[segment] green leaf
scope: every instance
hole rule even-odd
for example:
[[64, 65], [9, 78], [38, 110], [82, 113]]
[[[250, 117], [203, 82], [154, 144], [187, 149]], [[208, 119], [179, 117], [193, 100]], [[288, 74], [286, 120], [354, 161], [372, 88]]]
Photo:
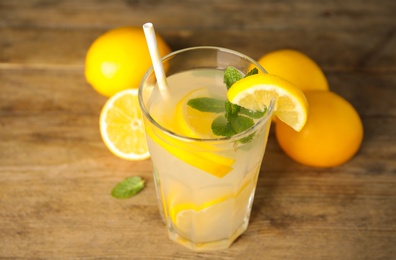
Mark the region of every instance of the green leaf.
[[227, 100], [225, 102], [225, 112], [226, 110], [225, 116], [227, 119], [231, 116], [238, 115], [239, 112], [241, 108], [239, 105], [233, 104]]
[[[219, 116], [213, 121], [211, 127], [212, 131], [215, 135], [228, 137], [244, 131], [254, 125], [253, 119], [256, 119], [262, 117], [266, 111], [262, 112], [259, 111], [255, 112], [251, 111], [231, 103], [227, 99], [225, 102], [217, 99], [205, 97], [190, 99], [187, 104], [193, 108], [203, 112], [221, 113], [225, 111], [225, 116]], [[226, 86], [228, 90], [234, 83], [243, 78], [243, 76], [235, 67], [227, 67], [225, 71], [223, 80]], [[258, 69], [254, 68], [245, 75], [246, 78], [251, 75], [258, 74]], [[242, 142], [252, 140], [253, 135], [243, 138]]]
[[145, 181], [140, 177], [136, 176], [132, 177], [129, 177], [125, 179], [116, 185], [113, 189], [111, 193], [111, 194], [114, 198], [123, 199], [129, 198], [135, 195], [143, 189]]
[[[224, 73], [224, 82], [226, 85], [227, 89], [229, 89], [234, 83], [243, 78], [242, 74], [235, 68], [230, 66], [231, 67], [227, 67]], [[254, 68], [248, 72], [245, 76], [246, 77], [256, 74], [258, 74], [258, 69], [256, 68]]]
[[[227, 100], [225, 105], [226, 109], [226, 118], [228, 118], [231, 116], [236, 115], [240, 112], [250, 117], [255, 118], [259, 118], [264, 115], [265, 112], [254, 112], [241, 107], [235, 104], [233, 104], [228, 101]], [[228, 89], [237, 81], [243, 78], [239, 71], [232, 67], [228, 67], [225, 71], [224, 76], [224, 81], [226, 84]], [[245, 76], [246, 77], [256, 74], [258, 74], [258, 68], [254, 68], [248, 72]]]
[[248, 72], [245, 76], [246, 77], [256, 74], [258, 74], [258, 69], [256, 68], [254, 68]]
[[214, 134], [220, 136], [224, 136], [228, 137], [233, 135], [236, 134], [231, 125], [228, 121], [224, 116], [218, 116], [212, 123], [211, 127]]
[[236, 133], [240, 133], [248, 129], [254, 125], [254, 123], [253, 119], [244, 116], [238, 115], [236, 116], [232, 116], [228, 118], [229, 121], [233, 129]]
[[233, 67], [227, 67], [224, 73], [224, 78], [223, 80], [226, 85], [227, 89], [229, 89], [234, 83], [243, 78], [242, 74], [236, 69]]
[[224, 101], [218, 99], [205, 97], [202, 97], [198, 98], [190, 99], [187, 103], [187, 105], [191, 106], [193, 108], [198, 110], [202, 112], [212, 112], [217, 113], [224, 112], [225, 108], [224, 105]]

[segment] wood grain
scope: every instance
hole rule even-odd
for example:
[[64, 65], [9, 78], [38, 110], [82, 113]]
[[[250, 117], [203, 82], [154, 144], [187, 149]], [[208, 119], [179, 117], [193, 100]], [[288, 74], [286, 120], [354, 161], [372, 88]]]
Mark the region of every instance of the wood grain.
[[[220, 1], [134, 0], [117, 1], [35, 0], [0, 0], [0, 259], [299, 259], [393, 259], [396, 254], [396, 57], [396, 20], [396, 2], [391, 0], [364, 2], [357, 0], [342, 1], [286, 0], [279, 1], [239, 0]], [[354, 158], [342, 166], [326, 169], [312, 168], [295, 163], [280, 150], [272, 130], [261, 170], [249, 228], [229, 249], [220, 252], [194, 253], [170, 241], [158, 213], [150, 160], [131, 162], [114, 157], [106, 148], [101, 139], [98, 126], [99, 115], [106, 98], [96, 93], [84, 80], [84, 61], [86, 52], [93, 40], [108, 29], [124, 25], [140, 26], [150, 20], [173, 50], [198, 45], [215, 45], [238, 50], [256, 59], [275, 49], [292, 48], [308, 54], [322, 67], [329, 81], [331, 89], [351, 102], [362, 118], [365, 133], [362, 147]], [[146, 181], [146, 188], [136, 197], [126, 200], [114, 200], [109, 193], [116, 183], [130, 175], [141, 175]]]

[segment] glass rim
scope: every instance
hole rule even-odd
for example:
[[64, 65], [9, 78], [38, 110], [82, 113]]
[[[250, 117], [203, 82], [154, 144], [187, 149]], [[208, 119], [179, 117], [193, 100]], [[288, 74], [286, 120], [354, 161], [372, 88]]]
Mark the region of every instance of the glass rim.
[[[138, 98], [141, 111], [148, 120], [157, 128], [168, 135], [183, 141], [189, 141], [212, 142], [224, 142], [235, 141], [247, 136], [251, 134], [259, 128], [269, 120], [271, 120], [275, 105], [276, 98], [274, 96], [271, 100], [269, 106], [267, 106], [266, 111], [263, 117], [258, 120], [254, 125], [247, 129], [241, 132], [234, 135], [228, 137], [224, 136], [220, 136], [217, 138], [199, 138], [191, 137], [176, 133], [163, 126], [156, 121], [151, 115], [147, 109], [143, 99], [143, 86], [146, 79], [153, 73], [153, 66], [151, 66], [144, 75], [139, 86], [138, 93]], [[210, 46], [196, 46], [182, 49], [172, 52], [166, 55], [162, 58], [162, 62], [178, 54], [185, 52], [197, 50], [216, 50], [232, 54], [248, 60], [250, 62], [256, 66], [261, 70], [265, 72], [265, 70], [259, 63], [248, 56], [237, 51], [236, 51], [222, 47]]]

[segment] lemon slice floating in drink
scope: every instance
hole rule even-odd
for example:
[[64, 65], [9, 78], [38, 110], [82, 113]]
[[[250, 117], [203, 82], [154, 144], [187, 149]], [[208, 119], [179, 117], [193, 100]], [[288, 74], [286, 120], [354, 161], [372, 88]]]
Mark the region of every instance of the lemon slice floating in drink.
[[217, 113], [203, 112], [198, 110], [191, 107], [187, 104], [190, 99], [201, 97], [205, 97], [209, 96], [208, 91], [205, 87], [201, 89], [194, 90], [187, 95], [177, 104], [175, 112], [175, 120], [177, 129], [176, 130], [186, 136], [196, 138], [216, 138], [212, 131], [211, 126], [213, 120], [217, 117]]
[[292, 127], [295, 131], [300, 131], [306, 123], [308, 111], [308, 104], [304, 94], [300, 89], [291, 83], [284, 79], [275, 75], [267, 74], [257, 74], [242, 79], [233, 84], [226, 94], [230, 102], [250, 110], [257, 111], [262, 111], [265, 106], [269, 105], [272, 98], [276, 98], [274, 114], [282, 121]]

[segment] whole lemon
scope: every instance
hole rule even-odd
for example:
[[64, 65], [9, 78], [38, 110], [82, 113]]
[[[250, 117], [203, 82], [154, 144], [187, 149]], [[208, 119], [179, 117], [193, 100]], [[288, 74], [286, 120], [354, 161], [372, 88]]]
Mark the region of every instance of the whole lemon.
[[[138, 88], [141, 80], [145, 73], [152, 64], [145, 37], [143, 29], [136, 27], [127, 26], [113, 29], [106, 32], [97, 38], [90, 47], [87, 53], [85, 63], [85, 76], [88, 83], [97, 91], [101, 94], [109, 97], [122, 90], [130, 88]], [[166, 54], [170, 53], [170, 49], [164, 40], [158, 34], [156, 37], [159, 50], [161, 56], [165, 56]]]
[[315, 90], [329, 90], [328, 82], [322, 70], [318, 65], [318, 64], [305, 54], [295, 50], [287, 49], [283, 49], [281, 50], [273, 51], [261, 57], [258, 62], [268, 73], [275, 74], [284, 78], [298, 86], [302, 91]]
[[279, 120], [275, 127], [275, 132], [278, 143], [284, 152], [297, 162], [307, 165], [317, 167], [331, 167], [340, 165], [351, 159], [360, 148], [363, 138], [363, 126], [360, 117], [352, 105], [342, 97], [330, 91], [309, 91], [305, 93], [309, 107], [308, 119], [305, 125], [301, 131], [297, 132]]

